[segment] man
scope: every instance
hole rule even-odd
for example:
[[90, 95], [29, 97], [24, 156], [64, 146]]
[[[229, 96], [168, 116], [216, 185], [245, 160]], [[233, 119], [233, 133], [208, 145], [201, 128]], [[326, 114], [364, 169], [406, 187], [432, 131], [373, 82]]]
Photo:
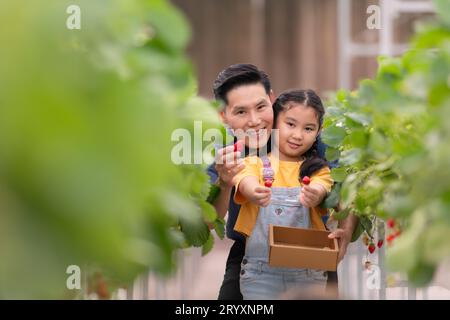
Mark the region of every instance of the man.
[[[267, 146], [267, 152], [270, 152], [270, 133], [273, 126], [273, 112], [272, 107], [275, 97], [267, 74], [250, 64], [237, 64], [229, 67], [220, 72], [213, 86], [215, 98], [222, 103], [220, 115], [224, 124], [232, 130], [248, 133], [243, 140], [245, 144], [244, 152], [247, 156], [249, 151]], [[220, 189], [220, 193], [213, 203], [218, 215], [223, 218], [228, 213], [226, 228], [226, 236], [234, 241], [226, 263], [226, 269], [223, 282], [219, 294], [218, 300], [242, 299], [239, 286], [239, 280], [242, 260], [245, 252], [245, 238], [240, 234], [234, 231], [234, 227], [240, 208], [233, 200], [234, 188], [233, 178], [245, 167], [240, 161], [236, 161], [240, 156], [239, 151], [235, 151], [233, 145], [218, 150], [215, 163], [208, 168], [208, 172], [211, 182], [217, 185]], [[339, 239], [340, 250], [339, 261], [343, 258], [356, 224], [356, 217], [350, 216], [329, 236]], [[248, 135], [254, 138], [248, 140]]]

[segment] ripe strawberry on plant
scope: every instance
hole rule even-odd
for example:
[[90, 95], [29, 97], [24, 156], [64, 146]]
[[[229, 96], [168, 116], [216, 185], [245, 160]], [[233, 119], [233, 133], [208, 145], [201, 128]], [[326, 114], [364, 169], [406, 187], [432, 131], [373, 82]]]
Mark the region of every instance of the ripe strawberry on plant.
[[96, 272], [94, 276], [94, 289], [99, 299], [108, 299], [110, 298], [110, 294], [107, 285], [106, 281], [103, 276], [100, 272]]
[[389, 234], [386, 239], [389, 246], [390, 244], [391, 246], [392, 241], [395, 239], [395, 235], [393, 234]]
[[375, 245], [372, 243], [370, 243], [368, 247], [369, 252], [372, 254], [375, 250]]
[[381, 248], [384, 242], [384, 241], [380, 239], [379, 241], [378, 239], [377, 246], [379, 248]]
[[387, 221], [387, 224], [388, 228], [394, 228], [395, 224], [395, 220], [393, 218], [389, 218]]

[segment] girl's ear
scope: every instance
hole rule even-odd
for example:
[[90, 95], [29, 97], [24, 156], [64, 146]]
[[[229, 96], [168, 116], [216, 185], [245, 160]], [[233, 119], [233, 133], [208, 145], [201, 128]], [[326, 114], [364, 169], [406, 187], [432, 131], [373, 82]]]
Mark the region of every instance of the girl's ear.
[[276, 97], [272, 89], [271, 88], [269, 95], [270, 100], [273, 105], [274, 101], [275, 103]]

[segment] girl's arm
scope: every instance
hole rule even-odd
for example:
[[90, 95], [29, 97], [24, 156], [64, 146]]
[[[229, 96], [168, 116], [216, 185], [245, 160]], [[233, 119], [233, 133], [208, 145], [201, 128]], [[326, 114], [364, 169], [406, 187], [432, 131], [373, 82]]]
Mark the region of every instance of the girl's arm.
[[270, 203], [271, 195], [271, 189], [260, 185], [257, 177], [253, 176], [248, 176], [243, 178], [240, 182], [238, 186], [238, 191], [249, 201], [261, 207], [266, 207]]

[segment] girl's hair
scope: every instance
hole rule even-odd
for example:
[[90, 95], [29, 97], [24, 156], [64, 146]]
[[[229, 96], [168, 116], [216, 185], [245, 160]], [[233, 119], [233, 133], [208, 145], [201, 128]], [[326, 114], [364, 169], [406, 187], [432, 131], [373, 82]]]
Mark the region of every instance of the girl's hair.
[[[314, 109], [318, 119], [319, 125], [319, 131], [322, 126], [325, 112], [321, 99], [314, 91], [309, 89], [310, 90], [289, 90], [280, 94], [273, 104], [274, 118], [274, 125], [276, 125], [279, 114], [288, 110], [294, 106], [293, 104], [300, 104]], [[318, 153], [318, 137], [311, 147], [304, 155], [305, 159], [300, 168], [300, 179], [306, 176], [310, 176], [317, 171], [324, 167], [328, 166], [326, 159], [320, 157]]]

